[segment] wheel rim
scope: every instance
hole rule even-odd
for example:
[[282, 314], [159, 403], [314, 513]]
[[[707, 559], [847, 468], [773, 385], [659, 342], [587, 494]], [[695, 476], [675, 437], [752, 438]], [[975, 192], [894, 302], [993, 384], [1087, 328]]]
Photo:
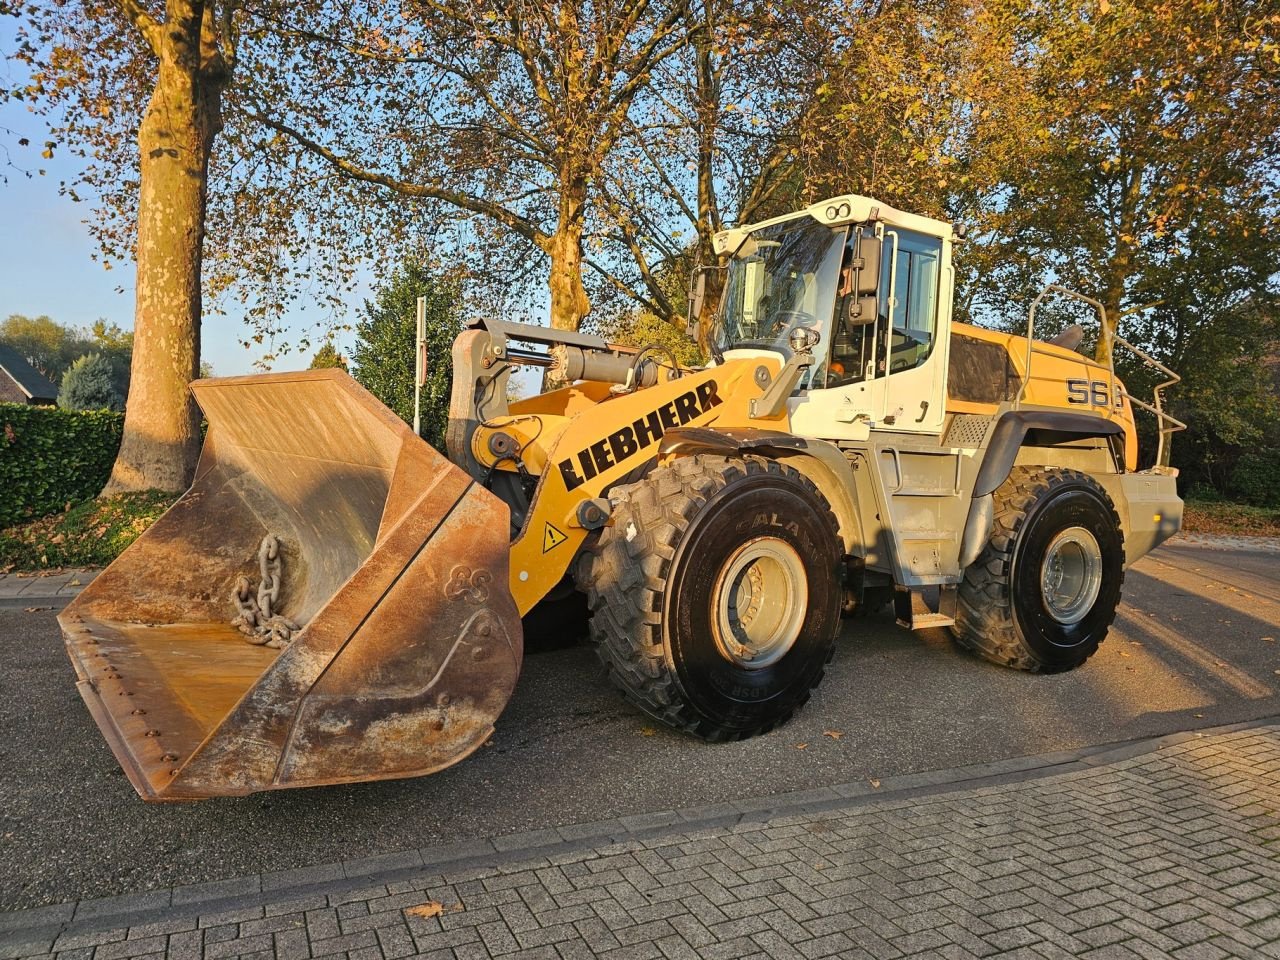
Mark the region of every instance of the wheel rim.
[[787, 543], [775, 538], [765, 537], [752, 540], [736, 549], [723, 566], [714, 588], [715, 615], [712, 628], [721, 656], [744, 669], [760, 669], [777, 662], [789, 651], [798, 638], [807, 610], [808, 592], [804, 566], [799, 554]]
[[1078, 526], [1064, 529], [1054, 537], [1045, 553], [1041, 569], [1041, 590], [1045, 609], [1054, 620], [1063, 625], [1072, 625], [1082, 621], [1092, 608], [1100, 593], [1102, 581], [1102, 556], [1098, 541], [1089, 530]]

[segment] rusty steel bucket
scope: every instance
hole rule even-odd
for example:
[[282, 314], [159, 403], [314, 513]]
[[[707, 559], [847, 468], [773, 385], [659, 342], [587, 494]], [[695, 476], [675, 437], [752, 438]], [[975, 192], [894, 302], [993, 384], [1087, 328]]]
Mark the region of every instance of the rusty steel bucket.
[[[264, 790], [423, 775], [455, 763], [486, 742], [514, 687], [522, 658], [521, 623], [508, 587], [509, 508], [414, 434], [404, 423], [340, 370], [197, 381], [191, 386], [210, 426], [193, 485], [162, 518], [92, 582], [59, 616], [80, 693], [139, 795], [152, 801], [249, 794]], [[282, 650], [254, 644], [232, 624], [238, 578], [259, 578], [259, 545], [268, 533], [277, 536], [283, 565], [277, 611], [303, 627]]]

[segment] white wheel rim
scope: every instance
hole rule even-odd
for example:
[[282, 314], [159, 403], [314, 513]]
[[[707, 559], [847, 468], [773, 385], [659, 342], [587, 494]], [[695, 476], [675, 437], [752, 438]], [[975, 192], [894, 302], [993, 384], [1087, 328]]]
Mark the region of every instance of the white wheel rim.
[[1041, 569], [1041, 587], [1044, 606], [1049, 616], [1062, 625], [1070, 626], [1080, 622], [1091, 610], [1099, 595], [1102, 581], [1102, 560], [1100, 547], [1094, 535], [1084, 527], [1075, 526], [1065, 529], [1056, 535], [1046, 551]]
[[794, 645], [804, 621], [808, 602], [807, 580], [800, 556], [787, 542], [771, 537], [761, 537], [747, 542], [735, 550], [721, 569], [713, 591], [714, 604], [713, 631], [718, 649], [726, 660], [745, 669], [761, 669], [779, 661]]

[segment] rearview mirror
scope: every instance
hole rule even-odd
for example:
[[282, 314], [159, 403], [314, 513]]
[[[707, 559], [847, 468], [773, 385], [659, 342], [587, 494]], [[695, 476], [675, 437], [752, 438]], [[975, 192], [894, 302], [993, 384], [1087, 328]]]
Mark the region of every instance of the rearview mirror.
[[853, 264], [857, 277], [857, 294], [862, 295], [876, 294], [880, 272], [882, 240], [872, 235], [861, 235], [858, 240]]
[[694, 268], [688, 293], [687, 317], [688, 326], [692, 327], [700, 318], [705, 300], [706, 284], [706, 274], [703, 267], [700, 265]]

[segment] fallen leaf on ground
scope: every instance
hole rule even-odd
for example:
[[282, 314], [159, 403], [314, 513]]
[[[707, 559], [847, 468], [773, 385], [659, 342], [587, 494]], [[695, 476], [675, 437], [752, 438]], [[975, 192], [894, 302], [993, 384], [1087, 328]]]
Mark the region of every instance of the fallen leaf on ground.
[[808, 742], [801, 742], [803, 743], [798, 743], [794, 745], [796, 750], [805, 750], [809, 746]]
[[74, 579], [68, 582], [68, 586], [81, 586], [82, 582], [78, 579]]
[[657, 732], [655, 728], [646, 726], [641, 728], [640, 732], [642, 736], [649, 737], [654, 736]]
[[440, 902], [434, 901], [407, 908], [404, 911], [406, 915], [424, 918], [440, 917], [444, 912], [444, 907]]
[[1275, 637], [1270, 636], [1266, 636], [1261, 638], [1265, 642], [1275, 642]]
[[52, 606], [33, 606], [24, 608], [24, 613], [33, 613], [46, 611], [54, 609]]
[[878, 789], [882, 782], [878, 779], [872, 779], [868, 781], [872, 787]]
[[843, 732], [836, 730], [824, 730], [822, 735], [834, 740], [838, 740], [843, 736]]
[[1202, 718], [1205, 716], [1201, 713], [1197, 713], [1192, 715], [1195, 718]]

